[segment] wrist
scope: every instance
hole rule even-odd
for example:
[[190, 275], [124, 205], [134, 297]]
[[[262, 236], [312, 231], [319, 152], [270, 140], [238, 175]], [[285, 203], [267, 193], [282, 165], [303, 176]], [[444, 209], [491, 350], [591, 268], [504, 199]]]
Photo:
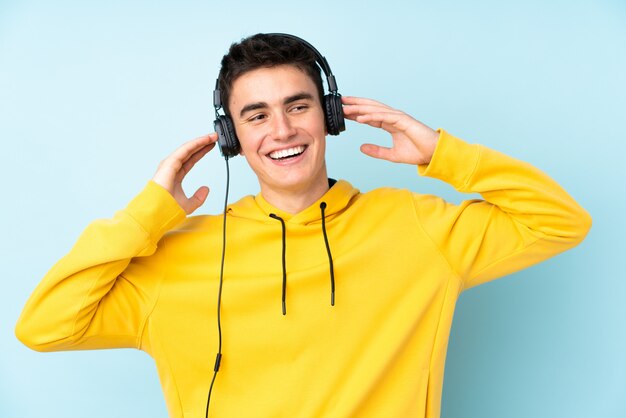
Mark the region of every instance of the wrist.
[[436, 130], [429, 129], [429, 131], [425, 137], [421, 148], [422, 148], [423, 157], [422, 162], [418, 165], [428, 165], [432, 159], [436, 149], [440, 136], [440, 130], [434, 131]]

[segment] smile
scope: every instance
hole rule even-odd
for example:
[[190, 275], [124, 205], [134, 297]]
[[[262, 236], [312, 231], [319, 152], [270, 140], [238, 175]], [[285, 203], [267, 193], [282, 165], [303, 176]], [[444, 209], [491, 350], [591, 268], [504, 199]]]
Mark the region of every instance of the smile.
[[271, 152], [268, 155], [271, 159], [276, 160], [284, 160], [290, 158], [295, 157], [303, 153], [307, 146], [297, 146], [290, 148]]

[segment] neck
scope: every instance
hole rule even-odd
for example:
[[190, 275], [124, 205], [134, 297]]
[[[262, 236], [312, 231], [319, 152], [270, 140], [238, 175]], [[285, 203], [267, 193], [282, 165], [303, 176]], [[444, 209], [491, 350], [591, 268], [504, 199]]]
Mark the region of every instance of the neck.
[[307, 208], [325, 194], [330, 189], [327, 177], [323, 182], [318, 182], [305, 190], [284, 190], [262, 189], [261, 194], [268, 203], [284, 212], [292, 214], [296, 214]]

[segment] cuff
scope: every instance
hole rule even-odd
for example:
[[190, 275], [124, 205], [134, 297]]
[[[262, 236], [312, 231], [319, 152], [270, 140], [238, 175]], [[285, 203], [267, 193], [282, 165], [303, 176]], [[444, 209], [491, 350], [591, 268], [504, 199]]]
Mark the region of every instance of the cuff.
[[459, 191], [463, 191], [475, 170], [480, 156], [480, 146], [476, 144], [469, 144], [440, 128], [436, 130], [440, 133], [438, 142], [431, 160], [428, 164], [418, 165], [418, 171], [419, 175], [440, 179], [451, 185]]
[[145, 187], [128, 205], [124, 211], [138, 223], [148, 234], [153, 243], [158, 242], [165, 233], [174, 227], [186, 218], [186, 213], [166, 189], [150, 180]]

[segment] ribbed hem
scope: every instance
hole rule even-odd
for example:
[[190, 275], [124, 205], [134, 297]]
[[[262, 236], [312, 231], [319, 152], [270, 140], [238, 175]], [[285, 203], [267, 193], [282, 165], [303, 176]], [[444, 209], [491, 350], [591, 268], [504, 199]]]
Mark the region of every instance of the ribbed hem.
[[159, 185], [150, 180], [145, 187], [126, 207], [125, 212], [130, 216], [149, 234], [151, 241], [155, 243], [159, 241], [164, 234], [186, 218], [186, 213], [169, 192]]
[[456, 189], [460, 191], [464, 190], [472, 175], [477, 165], [480, 154], [480, 146], [476, 144], [469, 144], [441, 129], [437, 129], [440, 135], [438, 142], [431, 160], [429, 164], [418, 165], [418, 172], [420, 175], [439, 179], [451, 185]]

